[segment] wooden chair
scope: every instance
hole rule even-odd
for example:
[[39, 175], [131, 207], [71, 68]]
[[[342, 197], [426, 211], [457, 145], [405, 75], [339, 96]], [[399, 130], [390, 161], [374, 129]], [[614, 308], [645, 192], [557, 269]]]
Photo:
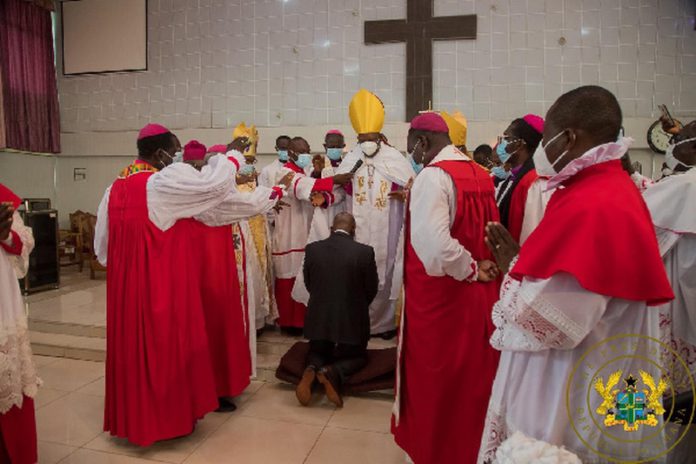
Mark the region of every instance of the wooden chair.
[[81, 233], [83, 242], [89, 253], [86, 256], [86, 260], [88, 260], [90, 269], [90, 279], [96, 279], [96, 271], [106, 271], [106, 267], [102, 266], [98, 261], [94, 249], [94, 240], [97, 217], [86, 212], [81, 223]]
[[85, 213], [79, 210], [69, 215], [70, 221], [70, 229], [61, 229], [59, 232], [59, 257], [61, 266], [77, 265], [80, 272], [82, 272], [84, 264], [84, 246], [81, 233], [80, 224]]

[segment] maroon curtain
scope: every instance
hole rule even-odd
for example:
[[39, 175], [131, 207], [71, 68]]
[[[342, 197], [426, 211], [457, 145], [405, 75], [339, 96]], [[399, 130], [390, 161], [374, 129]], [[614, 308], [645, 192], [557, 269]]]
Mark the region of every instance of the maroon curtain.
[[0, 70], [3, 96], [2, 100], [3, 108], [2, 114], [5, 128], [5, 145], [9, 148], [25, 151], [49, 153], [58, 153], [60, 149], [60, 132], [58, 98], [55, 67], [51, 15], [50, 11], [24, 0], [1, 0], [0, 5]]

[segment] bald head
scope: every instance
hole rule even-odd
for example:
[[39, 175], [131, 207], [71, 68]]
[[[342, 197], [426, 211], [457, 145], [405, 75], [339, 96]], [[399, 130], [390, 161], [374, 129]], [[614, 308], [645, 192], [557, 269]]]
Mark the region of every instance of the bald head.
[[338, 230], [344, 231], [353, 236], [355, 235], [356, 223], [354, 216], [352, 214], [345, 212], [341, 212], [335, 216], [331, 230], [334, 232]]
[[568, 163], [577, 158], [596, 146], [617, 141], [622, 125], [622, 113], [617, 99], [610, 91], [598, 86], [583, 86], [564, 94], [557, 99], [546, 114], [542, 141], [548, 160], [555, 165], [556, 173], [563, 169]]
[[579, 87], [562, 95], [551, 107], [546, 116], [546, 125], [551, 124], [553, 131], [558, 132], [565, 129], [575, 129], [585, 132], [590, 140], [596, 145], [613, 142], [617, 139], [622, 126], [622, 112], [619, 104], [615, 96], [605, 88], [591, 85]]
[[307, 141], [302, 137], [297, 137], [291, 138], [291, 140], [288, 146], [288, 153], [290, 158], [297, 161], [298, 155], [303, 154], [310, 153], [310, 147]]

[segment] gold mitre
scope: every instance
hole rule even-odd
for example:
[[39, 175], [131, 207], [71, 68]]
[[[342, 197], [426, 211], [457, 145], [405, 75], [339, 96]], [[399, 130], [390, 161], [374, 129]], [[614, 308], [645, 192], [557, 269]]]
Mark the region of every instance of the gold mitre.
[[364, 89], [360, 89], [354, 96], [351, 101], [349, 107], [349, 115], [353, 128], [357, 134], [378, 133], [382, 130], [385, 118], [385, 109], [381, 100], [374, 94]]
[[466, 145], [468, 123], [465, 117], [458, 111], [451, 115], [443, 110], [440, 114], [445, 121], [449, 129], [449, 134], [452, 144], [458, 147]]
[[251, 145], [248, 151], [243, 154], [246, 156], [256, 157], [256, 149], [258, 141], [258, 132], [255, 125], [246, 126], [245, 122], [241, 122], [234, 130], [232, 136], [232, 140], [243, 137], [248, 138]]

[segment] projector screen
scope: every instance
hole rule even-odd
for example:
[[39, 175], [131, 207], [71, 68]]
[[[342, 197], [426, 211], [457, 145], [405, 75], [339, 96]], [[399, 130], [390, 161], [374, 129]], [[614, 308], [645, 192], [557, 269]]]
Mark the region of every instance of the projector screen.
[[147, 70], [147, 0], [79, 0], [61, 2], [63, 62], [63, 75]]

